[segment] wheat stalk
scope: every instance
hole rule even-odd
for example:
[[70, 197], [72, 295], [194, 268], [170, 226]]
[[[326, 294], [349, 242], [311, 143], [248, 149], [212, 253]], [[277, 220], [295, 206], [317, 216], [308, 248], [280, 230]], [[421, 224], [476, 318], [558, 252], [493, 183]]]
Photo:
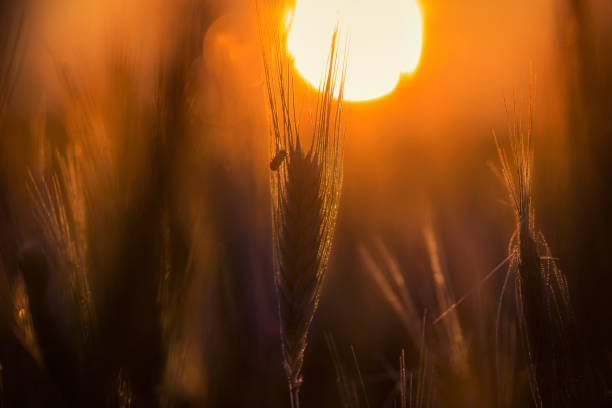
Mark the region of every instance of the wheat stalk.
[[[342, 110], [342, 99], [346, 66], [339, 64], [337, 45], [337, 29], [333, 36], [326, 68], [326, 75], [312, 120], [313, 133], [310, 146], [307, 150], [302, 144], [295, 109], [292, 63], [285, 50], [286, 30], [283, 24], [284, 7], [268, 2], [266, 13], [267, 21], [260, 20], [264, 67], [268, 99], [271, 114], [272, 154], [270, 185], [273, 211], [275, 281], [278, 295], [282, 352], [284, 367], [287, 376], [292, 407], [299, 407], [299, 390], [302, 383], [302, 368], [311, 324], [318, 305], [321, 288], [326, 272], [337, 217], [342, 181], [343, 152], [341, 118]], [[339, 99], [333, 101], [337, 90]]]

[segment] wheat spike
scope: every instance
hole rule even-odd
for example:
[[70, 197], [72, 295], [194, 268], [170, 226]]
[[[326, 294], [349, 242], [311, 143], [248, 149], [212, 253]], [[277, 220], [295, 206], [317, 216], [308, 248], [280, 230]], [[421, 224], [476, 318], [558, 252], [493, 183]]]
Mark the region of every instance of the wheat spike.
[[[342, 181], [342, 167], [343, 155], [341, 121], [343, 84], [347, 65], [340, 65], [337, 50], [337, 29], [331, 40], [330, 54], [326, 69], [326, 75], [312, 120], [313, 135], [310, 146], [307, 150], [302, 144], [295, 108], [292, 63], [284, 48], [286, 33], [284, 26], [283, 8], [268, 1], [265, 17], [270, 19], [264, 22], [260, 13], [260, 25], [268, 99], [271, 115], [272, 140], [271, 157], [276, 157], [280, 151], [286, 151], [286, 159], [272, 169], [270, 180], [273, 211], [275, 281], [278, 295], [282, 351], [284, 366], [288, 380], [292, 407], [299, 407], [299, 390], [302, 383], [302, 369], [311, 323], [318, 305], [319, 297], [328, 262], [336, 221]], [[333, 99], [338, 91], [338, 100]]]
[[503, 177], [515, 216], [516, 229], [509, 243], [509, 253], [513, 258], [509, 265], [509, 273], [515, 276], [515, 295], [519, 326], [525, 352], [532, 400], [536, 406], [570, 406], [573, 392], [566, 367], [569, 350], [568, 337], [571, 333], [573, 319], [566, 279], [553, 257], [543, 234], [536, 230], [532, 200], [534, 155], [532, 135], [533, 131], [533, 90], [535, 86], [532, 82], [527, 115], [526, 123], [519, 119], [516, 110], [516, 103], [513, 107], [513, 117], [508, 130], [508, 148], [503, 148], [494, 132]]

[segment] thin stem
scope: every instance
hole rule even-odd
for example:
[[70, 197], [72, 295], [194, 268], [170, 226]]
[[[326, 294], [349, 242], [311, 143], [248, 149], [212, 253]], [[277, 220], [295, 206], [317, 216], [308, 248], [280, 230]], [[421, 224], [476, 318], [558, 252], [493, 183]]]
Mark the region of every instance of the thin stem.
[[299, 408], [299, 385], [295, 385], [290, 382], [289, 383], [290, 403], [290, 407], [293, 408]]

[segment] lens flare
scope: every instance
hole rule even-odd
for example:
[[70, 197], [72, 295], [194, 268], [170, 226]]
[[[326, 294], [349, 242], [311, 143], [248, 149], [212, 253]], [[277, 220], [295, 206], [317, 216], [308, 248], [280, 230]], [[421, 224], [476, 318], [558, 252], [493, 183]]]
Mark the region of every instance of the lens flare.
[[377, 98], [389, 93], [394, 89], [403, 73], [412, 73], [417, 67], [422, 49], [423, 27], [421, 11], [415, 0], [297, 0], [292, 13], [288, 18], [290, 29], [287, 41], [287, 47], [295, 60], [295, 67], [302, 77], [313, 86], [317, 87], [323, 76], [325, 63], [329, 54], [332, 34], [337, 24], [347, 40], [348, 52], [348, 70], [344, 98], [351, 101], [362, 101]]

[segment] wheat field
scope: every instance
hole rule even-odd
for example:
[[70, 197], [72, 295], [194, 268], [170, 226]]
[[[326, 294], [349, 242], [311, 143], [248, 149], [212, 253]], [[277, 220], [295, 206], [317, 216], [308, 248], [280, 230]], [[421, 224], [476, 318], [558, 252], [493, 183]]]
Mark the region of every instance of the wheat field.
[[334, 0], [108, 0], [3, 1], [0, 7], [0, 407], [404, 407], [612, 407], [612, 278], [609, 263], [612, 193], [612, 6], [605, 0], [519, 0], [514, 2], [398, 0], [346, 2]]

